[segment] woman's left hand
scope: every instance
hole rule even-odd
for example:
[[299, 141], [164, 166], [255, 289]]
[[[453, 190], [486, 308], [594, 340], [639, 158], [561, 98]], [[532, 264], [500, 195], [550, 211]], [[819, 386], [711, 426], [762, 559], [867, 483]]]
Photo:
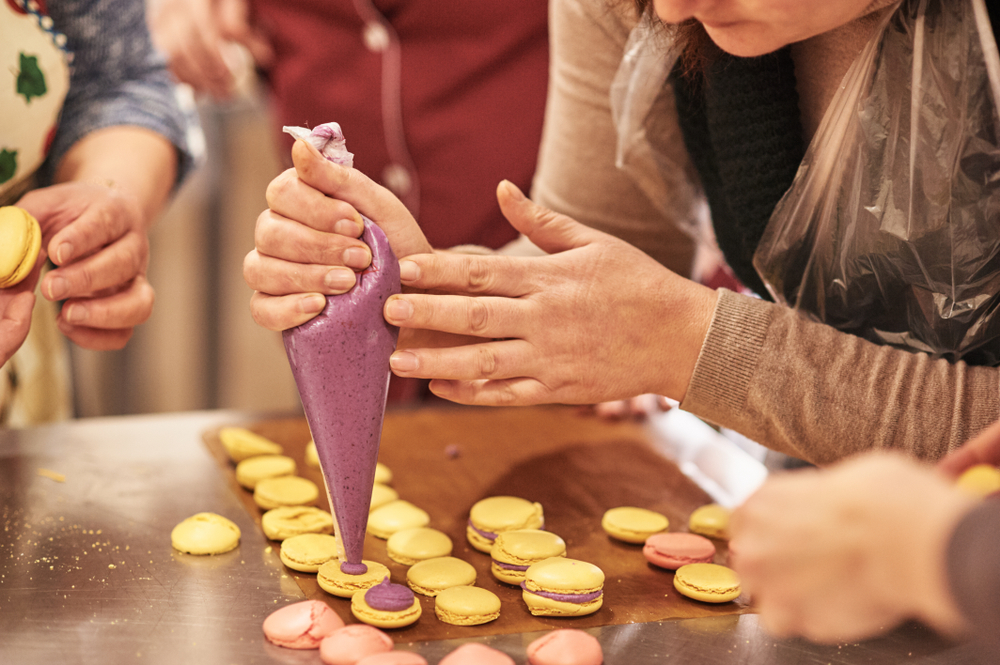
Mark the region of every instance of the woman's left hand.
[[64, 301], [57, 322], [61, 331], [79, 346], [90, 349], [107, 350], [122, 348], [131, 336], [134, 328], [148, 319], [153, 307], [154, 291], [146, 279], [149, 254], [147, 231], [138, 202], [110, 187], [82, 182], [68, 182], [28, 192], [17, 204], [38, 219], [43, 231], [43, 246], [58, 268], [47, 273], [41, 283], [41, 294], [50, 301]]
[[750, 595], [765, 630], [777, 636], [799, 636], [825, 643], [861, 639], [882, 633], [913, 617], [943, 632], [956, 634], [965, 625], [949, 589], [946, 574], [946, 550], [951, 533], [961, 518], [973, 505], [973, 499], [956, 489], [934, 470], [895, 453], [869, 453], [824, 470], [785, 472], [771, 478], [731, 516], [730, 563], [741, 577], [744, 591]]
[[403, 285], [453, 295], [405, 294], [391, 297], [385, 307], [386, 321], [406, 329], [422, 329], [480, 338], [480, 343], [446, 348], [411, 348], [397, 351], [389, 361], [396, 375], [432, 379], [430, 389], [440, 397], [463, 403], [490, 405], [518, 405], [556, 402], [574, 404], [597, 403], [651, 392], [682, 400], [717, 300], [715, 292], [678, 276], [627, 243], [531, 203], [509, 182], [497, 187], [501, 210], [514, 226], [549, 255], [531, 258], [440, 253], [410, 256], [400, 261]]

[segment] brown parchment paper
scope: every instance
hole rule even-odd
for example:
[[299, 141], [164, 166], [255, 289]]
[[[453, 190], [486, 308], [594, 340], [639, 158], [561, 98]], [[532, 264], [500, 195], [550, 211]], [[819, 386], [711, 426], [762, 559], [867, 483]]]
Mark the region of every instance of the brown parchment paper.
[[[407, 500], [429, 512], [432, 526], [448, 534], [454, 542], [453, 555], [474, 564], [478, 573], [476, 584], [497, 594], [502, 601], [501, 618], [482, 626], [460, 627], [442, 623], [434, 616], [434, 600], [420, 595], [424, 615], [410, 627], [388, 631], [398, 641], [405, 642], [527, 632], [566, 627], [580, 628], [671, 619], [740, 614], [749, 609], [745, 597], [717, 606], [684, 598], [673, 589], [673, 573], [646, 563], [640, 547], [610, 539], [599, 525], [604, 511], [617, 506], [637, 506], [659, 511], [670, 519], [669, 531], [685, 531], [691, 511], [712, 499], [651, 446], [650, 432], [641, 422], [606, 422], [568, 407], [497, 408], [439, 407], [386, 413], [379, 457], [394, 472], [393, 487]], [[524, 605], [519, 588], [500, 583], [489, 573], [490, 557], [470, 547], [464, 535], [470, 507], [480, 499], [495, 495], [513, 495], [542, 503], [547, 528], [567, 541], [567, 556], [600, 565], [606, 575], [604, 606], [593, 615], [571, 618], [533, 617]], [[262, 420], [249, 428], [281, 444], [299, 466], [299, 474], [324, 487], [320, 470], [305, 465], [304, 450], [311, 436], [304, 418]], [[262, 511], [235, 479], [235, 470], [214, 430], [204, 433], [205, 442], [259, 527]], [[325, 600], [346, 622], [354, 622], [349, 600], [331, 596], [318, 587], [315, 576], [286, 569], [308, 598]], [[385, 541], [368, 534], [363, 557], [388, 565], [393, 582], [405, 584], [407, 568], [387, 558]], [[726, 564], [728, 555], [725, 541], [716, 541], [716, 563]], [[325, 495], [318, 504], [328, 510]]]

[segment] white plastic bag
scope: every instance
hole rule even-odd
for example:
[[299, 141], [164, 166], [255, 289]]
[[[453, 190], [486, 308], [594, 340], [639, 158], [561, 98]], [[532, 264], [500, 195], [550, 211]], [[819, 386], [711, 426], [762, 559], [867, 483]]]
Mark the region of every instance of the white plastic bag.
[[849, 71], [809, 147], [791, 188], [777, 206], [755, 254], [754, 264], [774, 298], [834, 327], [877, 342], [984, 365], [1000, 365], [1000, 61], [983, 0], [907, 0], [892, 14]]

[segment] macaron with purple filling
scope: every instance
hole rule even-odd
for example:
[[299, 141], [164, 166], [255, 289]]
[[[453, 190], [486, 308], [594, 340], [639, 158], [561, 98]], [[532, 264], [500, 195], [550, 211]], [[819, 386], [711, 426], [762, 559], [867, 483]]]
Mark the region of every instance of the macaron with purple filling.
[[391, 583], [387, 575], [380, 583], [368, 589], [355, 593], [351, 600], [351, 612], [357, 619], [367, 624], [381, 628], [398, 628], [410, 625], [418, 620], [422, 612], [421, 604], [411, 589], [403, 585]]
[[500, 532], [522, 529], [544, 529], [544, 518], [541, 504], [517, 497], [507, 496], [495, 496], [480, 500], [471, 507], [466, 533], [469, 542], [475, 549], [489, 554], [495, 539]]
[[581, 616], [596, 612], [603, 605], [603, 588], [605, 577], [604, 572], [597, 566], [588, 562], [562, 557], [553, 557], [531, 565], [525, 572], [525, 580], [521, 583], [523, 599], [532, 615], [539, 616]]
[[561, 557], [566, 555], [566, 543], [562, 538], [551, 532], [534, 529], [523, 529], [498, 533], [491, 550], [491, 572], [496, 579], [507, 584], [520, 585], [525, 578], [525, 572], [530, 565], [551, 557]]

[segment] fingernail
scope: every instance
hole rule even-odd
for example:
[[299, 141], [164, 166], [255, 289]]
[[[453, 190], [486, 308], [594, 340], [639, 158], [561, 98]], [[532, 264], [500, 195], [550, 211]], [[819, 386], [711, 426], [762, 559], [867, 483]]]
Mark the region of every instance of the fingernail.
[[356, 279], [355, 274], [352, 270], [345, 268], [333, 268], [324, 276], [324, 285], [329, 289], [342, 292], [350, 289], [355, 285]]
[[507, 190], [509, 195], [513, 200], [517, 201], [521, 201], [525, 199], [524, 195], [518, 187], [508, 180], [503, 180], [504, 184]]
[[83, 322], [87, 317], [87, 313], [86, 308], [80, 305], [73, 304], [63, 308], [62, 311], [63, 318], [69, 323], [76, 324]]
[[326, 304], [326, 299], [323, 295], [312, 294], [301, 298], [299, 301], [299, 309], [301, 313], [306, 313], [310, 314], [322, 311]]
[[386, 313], [389, 318], [395, 321], [404, 321], [410, 318], [413, 313], [413, 309], [412, 305], [408, 300], [401, 298], [391, 298], [386, 306]]
[[347, 267], [353, 268], [361, 270], [369, 266], [371, 262], [371, 255], [368, 250], [357, 247], [352, 247], [345, 250], [342, 255], [344, 263]]
[[418, 280], [420, 277], [420, 268], [418, 264], [409, 260], [404, 260], [399, 262], [399, 265], [401, 281], [406, 282], [412, 282]]
[[406, 351], [392, 353], [389, 360], [391, 368], [396, 371], [408, 372], [416, 370], [418, 365], [417, 358], [413, 353]]
[[55, 262], [59, 265], [63, 265], [72, 257], [74, 249], [73, 245], [68, 242], [63, 242], [57, 248], [55, 254]]
[[49, 300], [60, 300], [68, 291], [68, 283], [66, 279], [61, 276], [55, 276], [49, 282], [48, 289], [49, 293], [48, 296]]
[[361, 235], [363, 228], [356, 220], [344, 219], [335, 223], [334, 228], [334, 232], [341, 235], [357, 238]]

